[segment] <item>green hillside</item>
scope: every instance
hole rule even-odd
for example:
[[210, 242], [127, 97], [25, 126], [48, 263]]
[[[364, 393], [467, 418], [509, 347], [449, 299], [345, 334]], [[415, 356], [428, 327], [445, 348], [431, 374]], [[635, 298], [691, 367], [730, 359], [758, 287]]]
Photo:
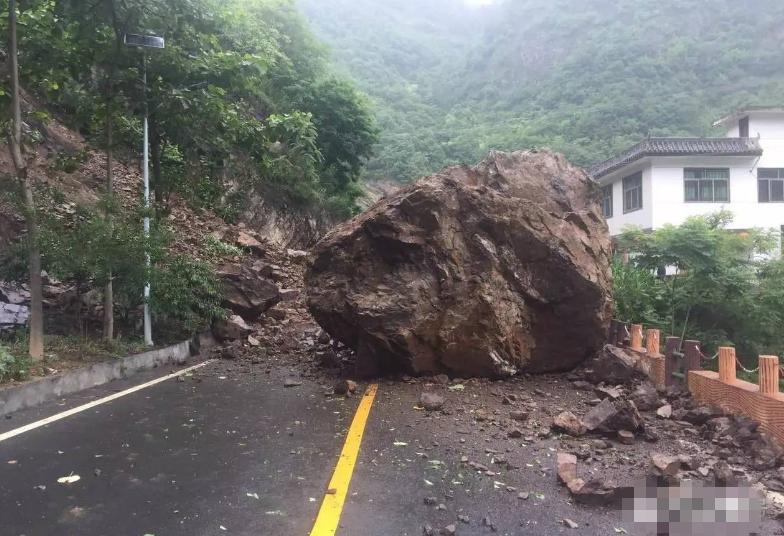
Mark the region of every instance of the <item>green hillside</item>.
[[734, 107], [749, 103], [780, 103], [784, 82], [784, 4], [777, 0], [662, 0], [655, 2], [644, 0], [513, 0], [483, 9], [465, 8], [459, 0], [441, 0], [423, 3], [413, 0], [299, 0], [317, 34], [331, 46], [333, 58], [374, 99], [383, 139], [367, 171], [370, 178], [389, 177], [404, 180], [458, 161], [475, 161], [490, 148], [509, 149], [542, 145], [561, 151], [582, 166], [596, 162], [648, 135], [709, 135], [711, 120]]

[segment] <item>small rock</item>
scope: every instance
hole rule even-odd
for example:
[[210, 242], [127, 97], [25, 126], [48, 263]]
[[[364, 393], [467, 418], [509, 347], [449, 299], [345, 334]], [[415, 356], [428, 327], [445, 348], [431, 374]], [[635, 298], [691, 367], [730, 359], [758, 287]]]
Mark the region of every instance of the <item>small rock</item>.
[[251, 335], [250, 334], [247, 338], [248, 343], [250, 346], [257, 347], [261, 344], [259, 340]]
[[467, 515], [458, 515], [458, 520], [463, 523], [465, 524], [469, 524], [470, 522], [470, 517]]
[[491, 529], [494, 533], [497, 530], [496, 525], [492, 522], [490, 517], [489, 516], [485, 516], [482, 520], [482, 525], [487, 527]]
[[424, 503], [425, 504], [431, 506], [436, 505], [438, 501], [436, 497], [432, 496], [428, 497], [425, 497], [423, 501]]
[[713, 467], [714, 479], [716, 487], [732, 487], [737, 486], [738, 480], [726, 461], [721, 460], [716, 462]]
[[442, 408], [445, 402], [444, 397], [435, 393], [426, 391], [421, 393], [419, 400], [419, 405], [428, 411], [436, 411]]
[[613, 503], [617, 495], [618, 486], [602, 479], [596, 478], [586, 482], [579, 478], [571, 481], [567, 486], [575, 501], [582, 504], [597, 506], [608, 505]]
[[698, 426], [705, 424], [711, 419], [715, 417], [721, 416], [721, 413], [715, 411], [709, 407], [705, 406], [702, 406], [689, 410], [679, 419]]
[[657, 409], [656, 413], [659, 418], [665, 419], [669, 419], [672, 415], [672, 406], [669, 404], [665, 404]]
[[321, 330], [318, 335], [317, 340], [320, 344], [327, 344], [331, 341], [331, 337], [330, 336], [326, 331], [322, 330]]
[[294, 378], [286, 378], [284, 381], [283, 386], [287, 388], [293, 387], [300, 386], [302, 385], [302, 381], [299, 380]]
[[576, 415], [569, 411], [565, 411], [558, 414], [554, 419], [552, 425], [553, 428], [563, 431], [572, 436], [578, 437], [585, 434], [586, 430], [585, 426]]
[[637, 431], [643, 428], [643, 419], [633, 402], [626, 400], [618, 400], [614, 402], [606, 399], [589, 411], [581, 421], [589, 431], [596, 431], [606, 433], [612, 433], [621, 430]]
[[635, 440], [635, 436], [632, 432], [625, 430], [618, 430], [617, 435], [618, 441], [623, 444], [629, 445], [633, 444]]
[[659, 404], [659, 395], [654, 385], [650, 381], [646, 381], [641, 384], [631, 393], [630, 398], [640, 411], [650, 411], [656, 408]]
[[530, 493], [528, 492], [522, 492], [518, 493], [518, 499], [523, 500], [528, 500], [530, 495]]
[[668, 477], [674, 477], [677, 475], [681, 468], [682, 463], [679, 457], [675, 456], [670, 456], [660, 453], [655, 452], [650, 455], [652, 464], [655, 474]]
[[304, 258], [308, 256], [308, 252], [306, 251], [299, 250], [293, 249], [287, 249], [286, 252], [288, 256], [295, 259], [299, 259]]
[[352, 394], [356, 392], [357, 386], [356, 382], [349, 380], [338, 380], [334, 386], [334, 393], [338, 395], [348, 395]]
[[301, 293], [298, 289], [279, 289], [279, 293], [281, 301], [285, 302], [289, 302], [297, 300], [300, 297]]
[[571, 482], [577, 479], [577, 459], [575, 455], [564, 452], [557, 452], [557, 474], [559, 479], [563, 484], [567, 485]]
[[441, 534], [445, 536], [452, 536], [456, 534], [456, 525], [454, 524], [450, 524], [446, 526], [441, 530]]
[[510, 419], [521, 422], [528, 420], [529, 416], [529, 412], [524, 410], [511, 410], [510, 413]]
[[609, 398], [612, 400], [616, 400], [620, 398], [621, 394], [619, 390], [614, 388], [600, 387], [595, 388], [595, 392], [599, 398], [603, 399], [605, 398]]
[[516, 428], [511, 430], [508, 433], [508, 437], [516, 439], [517, 438], [521, 438], [523, 435], [522, 430]]
[[577, 523], [572, 520], [568, 518], [563, 518], [563, 524], [572, 529], [575, 529], [579, 527]]
[[593, 385], [590, 383], [586, 381], [582, 380], [577, 380], [572, 382], [573, 387], [578, 390], [589, 390], [593, 389]]

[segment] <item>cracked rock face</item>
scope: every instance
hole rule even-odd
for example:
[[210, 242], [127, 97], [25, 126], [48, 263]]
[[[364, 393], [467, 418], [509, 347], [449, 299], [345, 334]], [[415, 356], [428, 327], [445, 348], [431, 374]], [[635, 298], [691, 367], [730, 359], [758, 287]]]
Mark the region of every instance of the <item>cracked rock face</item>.
[[563, 157], [546, 152], [492, 153], [476, 167], [453, 167], [419, 181], [374, 205], [366, 212], [332, 231], [315, 247], [306, 276], [308, 307], [319, 324], [334, 338], [357, 350], [358, 367], [369, 374], [402, 371], [418, 374], [449, 373], [453, 375], [500, 377], [522, 372], [550, 372], [570, 369], [601, 349], [611, 315], [610, 239], [599, 208], [597, 188], [581, 169], [569, 165]]

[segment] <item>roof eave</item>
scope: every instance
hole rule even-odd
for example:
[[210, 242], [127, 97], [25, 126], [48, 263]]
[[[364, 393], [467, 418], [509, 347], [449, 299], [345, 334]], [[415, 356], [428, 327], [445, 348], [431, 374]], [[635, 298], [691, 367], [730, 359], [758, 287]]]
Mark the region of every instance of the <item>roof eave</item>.
[[762, 156], [763, 152], [760, 148], [759, 150], [739, 152], [726, 152], [718, 153], [714, 152], [688, 153], [668, 153], [642, 152], [632, 157], [628, 161], [611, 166], [594, 174], [590, 169], [588, 172], [589, 176], [596, 181], [600, 181], [605, 177], [613, 173], [647, 158], [660, 157], [714, 157], [718, 158], [725, 157], [757, 157]]

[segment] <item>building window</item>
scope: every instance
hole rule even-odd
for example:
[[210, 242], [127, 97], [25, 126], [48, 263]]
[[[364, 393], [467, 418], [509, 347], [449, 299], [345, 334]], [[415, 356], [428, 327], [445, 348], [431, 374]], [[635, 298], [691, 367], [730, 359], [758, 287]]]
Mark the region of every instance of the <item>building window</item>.
[[623, 179], [623, 201], [624, 213], [630, 212], [642, 209], [643, 203], [642, 180], [642, 172], [638, 172]]
[[759, 203], [778, 202], [784, 202], [784, 169], [778, 168], [758, 168], [758, 183]]
[[684, 172], [685, 202], [729, 202], [730, 198], [729, 191], [729, 169], [695, 168], [686, 168]]
[[602, 197], [602, 213], [606, 219], [612, 218], [613, 214], [613, 184], [609, 184], [601, 189]]
[[749, 138], [749, 117], [747, 116], [739, 120], [739, 137], [744, 138]]

